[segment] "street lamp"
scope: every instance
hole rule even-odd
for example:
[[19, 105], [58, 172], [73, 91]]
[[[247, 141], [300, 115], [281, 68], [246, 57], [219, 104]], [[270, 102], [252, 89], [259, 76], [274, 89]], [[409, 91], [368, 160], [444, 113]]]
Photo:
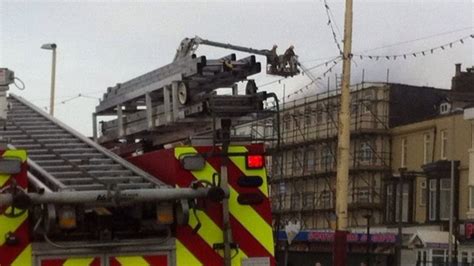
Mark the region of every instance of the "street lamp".
[[370, 266], [371, 264], [370, 255], [371, 257], [370, 250], [370, 221], [372, 217], [372, 214], [373, 213], [369, 212], [366, 214], [362, 216], [367, 220], [367, 234], [366, 243], [367, 245], [366, 250], [366, 254], [367, 266]]
[[54, 117], [54, 107], [55, 89], [55, 85], [56, 65], [56, 51], [57, 45], [54, 43], [50, 43], [46, 44], [42, 44], [41, 49], [50, 50], [52, 50], [52, 62], [51, 81], [51, 86], [50, 105], [50, 115]]

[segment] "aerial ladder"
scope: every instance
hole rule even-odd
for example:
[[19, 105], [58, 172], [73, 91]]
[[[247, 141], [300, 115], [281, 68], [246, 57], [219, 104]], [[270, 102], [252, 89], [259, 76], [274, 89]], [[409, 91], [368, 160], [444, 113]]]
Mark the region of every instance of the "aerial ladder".
[[291, 76], [291, 77], [300, 73], [298, 66], [298, 58], [293, 50], [294, 48], [292, 44], [283, 55], [278, 55], [276, 51], [278, 45], [273, 45], [272, 49], [256, 49], [232, 44], [213, 41], [201, 38], [198, 35], [193, 38], [187, 38], [183, 39], [178, 48], [173, 61], [175, 61], [195, 53], [199, 46], [200, 45], [204, 45], [248, 53], [258, 55], [265, 56], [267, 65], [266, 69], [266, 73], [270, 75], [274, 75], [286, 77]]
[[[215, 60], [195, 55], [194, 51], [178, 54], [172, 63], [125, 82], [108, 88], [93, 113], [94, 133], [92, 139], [84, 136], [21, 97], [11, 93], [7, 98], [8, 82], [1, 83], [0, 107], [8, 114], [3, 120], [5, 126], [0, 135], [5, 142], [0, 160], [0, 233], [6, 237], [0, 240], [0, 255], [0, 265], [62, 265], [67, 263], [88, 262], [80, 265], [140, 265], [144, 261], [150, 265], [275, 265], [271, 216], [264, 157], [265, 147], [251, 138], [234, 135], [231, 127], [276, 114], [263, 108], [265, 101], [270, 98], [277, 100], [275, 94], [259, 91], [254, 81], [247, 78], [262, 71], [254, 55], [239, 59], [233, 54]], [[240, 95], [235, 85], [239, 82], [246, 82], [245, 93]], [[222, 95], [215, 93], [218, 88], [231, 88], [231, 95]], [[4, 76], [12, 78], [13, 72]], [[105, 116], [107, 121], [97, 120]]]

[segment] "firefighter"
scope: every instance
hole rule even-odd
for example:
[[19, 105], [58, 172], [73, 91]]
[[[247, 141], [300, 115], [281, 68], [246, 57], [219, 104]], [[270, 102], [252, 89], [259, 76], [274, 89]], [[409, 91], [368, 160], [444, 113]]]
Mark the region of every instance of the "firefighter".
[[285, 68], [288, 64], [290, 72], [293, 73], [296, 69], [296, 55], [294, 51], [294, 47], [295, 46], [291, 45], [290, 46], [285, 52], [283, 56], [283, 58], [282, 67]]
[[278, 55], [276, 49], [277, 51], [278, 46], [275, 44], [274, 44], [268, 56], [267, 57], [267, 63], [270, 64], [270, 69], [271, 73], [275, 73], [279, 68], [279, 64], [280, 64]]

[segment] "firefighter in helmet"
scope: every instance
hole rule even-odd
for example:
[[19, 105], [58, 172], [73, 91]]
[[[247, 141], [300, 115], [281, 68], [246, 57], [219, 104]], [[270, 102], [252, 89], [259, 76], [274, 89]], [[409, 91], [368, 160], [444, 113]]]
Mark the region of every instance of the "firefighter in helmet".
[[269, 52], [269, 54], [267, 57], [267, 64], [270, 64], [270, 72], [273, 73], [277, 72], [280, 64], [278, 55], [276, 50], [277, 50], [278, 47], [275, 43], [272, 48]]
[[290, 46], [285, 52], [283, 56], [283, 60], [282, 65], [283, 68], [286, 68], [287, 64], [289, 66], [289, 70], [291, 73], [295, 72], [296, 68], [296, 55], [294, 51], [294, 47], [295, 46], [291, 45]]

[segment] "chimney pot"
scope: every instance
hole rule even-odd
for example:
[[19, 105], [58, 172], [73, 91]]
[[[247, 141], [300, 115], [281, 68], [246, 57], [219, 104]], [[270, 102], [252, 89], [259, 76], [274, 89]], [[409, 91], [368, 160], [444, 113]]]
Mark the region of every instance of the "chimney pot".
[[458, 76], [460, 76], [461, 72], [461, 63], [457, 63], [456, 65], [455, 63], [455, 74], [456, 78]]

